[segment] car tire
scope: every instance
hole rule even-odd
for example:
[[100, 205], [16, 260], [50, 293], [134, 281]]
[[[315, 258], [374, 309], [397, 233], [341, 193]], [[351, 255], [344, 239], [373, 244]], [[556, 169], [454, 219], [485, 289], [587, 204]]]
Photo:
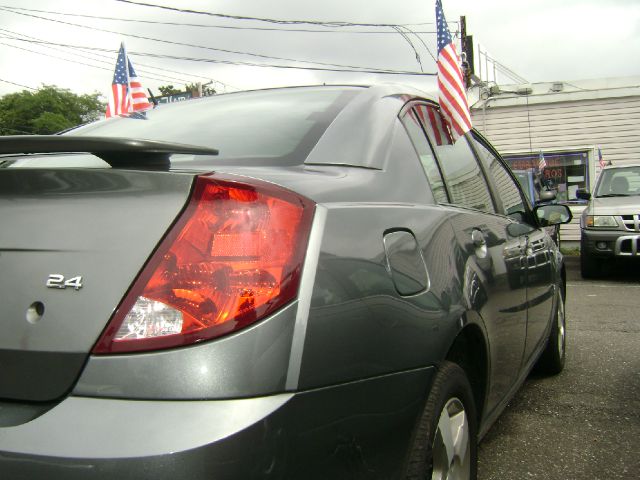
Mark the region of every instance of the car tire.
[[409, 457], [406, 480], [440, 479], [463, 480], [475, 480], [477, 475], [477, 417], [473, 393], [464, 370], [455, 363], [445, 361], [437, 372], [420, 421]]
[[560, 292], [557, 297], [555, 312], [553, 322], [547, 343], [545, 349], [537, 362], [536, 369], [541, 373], [549, 375], [554, 375], [560, 373], [564, 368], [566, 356], [566, 321], [564, 295]]

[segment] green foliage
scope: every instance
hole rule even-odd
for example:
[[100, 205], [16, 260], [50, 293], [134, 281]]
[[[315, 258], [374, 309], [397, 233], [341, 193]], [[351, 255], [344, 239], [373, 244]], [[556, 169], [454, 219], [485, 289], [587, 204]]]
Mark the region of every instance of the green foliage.
[[158, 88], [163, 96], [166, 96], [181, 93], [181, 91], [177, 89], [172, 85], [166, 85], [158, 87]]
[[[159, 86], [159, 90], [163, 96], [167, 96], [187, 92], [192, 92], [190, 93], [198, 92], [199, 88], [199, 83], [189, 83], [185, 85], [184, 90], [180, 90], [171, 85]], [[206, 85], [202, 85], [202, 95], [207, 96], [216, 94], [216, 90], [213, 88]]]
[[560, 250], [565, 256], [579, 256], [580, 254], [580, 248], [577, 246], [572, 246], [568, 247], [562, 246], [561, 245]]
[[0, 135], [31, 134], [51, 134], [77, 125], [96, 120], [104, 113], [105, 104], [99, 100], [100, 93], [77, 95], [68, 90], [44, 85], [35, 92], [25, 90], [21, 92], [8, 94], [0, 98]]
[[53, 133], [68, 129], [69, 128], [75, 125], [60, 113], [44, 112], [32, 122], [32, 125], [35, 130], [40, 133]]
[[185, 91], [188, 92], [198, 92], [198, 84], [196, 83], [190, 83], [185, 85]]

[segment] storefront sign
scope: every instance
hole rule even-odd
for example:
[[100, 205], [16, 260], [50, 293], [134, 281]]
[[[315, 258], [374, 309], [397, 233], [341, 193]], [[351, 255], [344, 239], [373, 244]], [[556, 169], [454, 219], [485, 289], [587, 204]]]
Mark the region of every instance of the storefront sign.
[[[587, 188], [587, 181], [588, 153], [584, 151], [574, 151], [570, 152], [543, 152], [546, 165], [542, 172], [543, 177], [550, 187], [558, 190], [557, 201], [577, 201], [575, 193], [577, 189]], [[523, 154], [511, 154], [503, 156], [513, 170], [539, 172], [538, 166], [540, 159], [540, 152]]]

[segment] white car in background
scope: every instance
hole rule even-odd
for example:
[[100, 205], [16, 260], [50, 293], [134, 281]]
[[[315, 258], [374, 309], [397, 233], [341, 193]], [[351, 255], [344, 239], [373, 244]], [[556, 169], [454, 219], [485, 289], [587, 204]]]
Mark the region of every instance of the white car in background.
[[640, 259], [640, 164], [605, 167], [599, 177], [592, 194], [583, 190], [578, 190], [577, 197], [590, 201], [581, 218], [581, 273], [584, 278], [591, 278], [601, 273], [602, 264], [613, 259]]

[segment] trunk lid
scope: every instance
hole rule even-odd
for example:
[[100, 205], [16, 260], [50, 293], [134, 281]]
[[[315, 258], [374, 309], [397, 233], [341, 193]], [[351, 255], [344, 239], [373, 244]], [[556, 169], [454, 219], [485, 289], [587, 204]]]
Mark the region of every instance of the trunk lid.
[[194, 174], [106, 169], [54, 169], [0, 168], [0, 342], [0, 399], [27, 401], [50, 401], [65, 395], [73, 386], [94, 344], [145, 262], [185, 205], [192, 187]]

